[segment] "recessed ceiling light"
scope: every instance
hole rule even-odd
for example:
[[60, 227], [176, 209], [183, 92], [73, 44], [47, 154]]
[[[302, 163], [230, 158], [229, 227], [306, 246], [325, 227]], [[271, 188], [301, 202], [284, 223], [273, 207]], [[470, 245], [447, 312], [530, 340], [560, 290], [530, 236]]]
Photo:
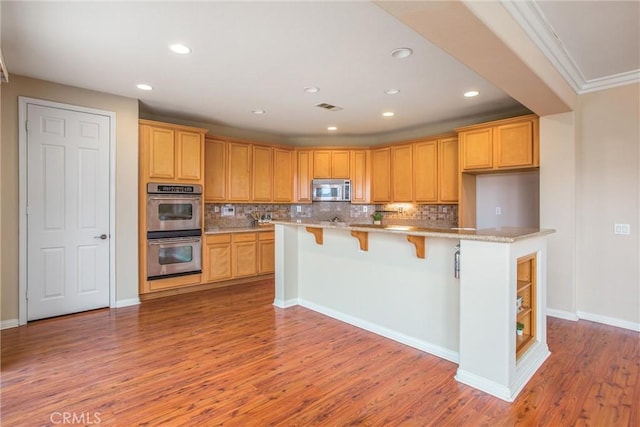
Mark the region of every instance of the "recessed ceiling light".
[[464, 93], [464, 97], [471, 98], [469, 97], [474, 97], [480, 94], [479, 93], [479, 92], [475, 90], [473, 90]]
[[400, 90], [398, 89], [388, 89], [383, 93], [390, 95], [394, 95], [400, 93]]
[[336, 131], [337, 129], [337, 127], [335, 126], [329, 126], [327, 129], [327, 130], [332, 131]]
[[256, 110], [252, 110], [252, 114], [259, 115], [265, 114], [266, 112], [266, 111], [262, 109], [258, 109]]
[[395, 58], [400, 59], [408, 57], [412, 55], [413, 51], [413, 50], [409, 48], [403, 47], [404, 48], [399, 48], [395, 49], [391, 52], [391, 56]]
[[389, 112], [384, 112], [381, 114], [385, 117], [392, 117], [396, 114], [393, 112], [387, 111]]
[[168, 47], [175, 53], [180, 54], [188, 54], [192, 51], [191, 50], [190, 48], [182, 44], [178, 43], [174, 44], [172, 44]]
[[147, 84], [137, 84], [136, 87], [141, 90], [150, 91], [153, 89], [152, 86], [151, 86]]
[[304, 90], [306, 93], [313, 94], [319, 92], [319, 88], [317, 87], [312, 86], [308, 87], [305, 87]]

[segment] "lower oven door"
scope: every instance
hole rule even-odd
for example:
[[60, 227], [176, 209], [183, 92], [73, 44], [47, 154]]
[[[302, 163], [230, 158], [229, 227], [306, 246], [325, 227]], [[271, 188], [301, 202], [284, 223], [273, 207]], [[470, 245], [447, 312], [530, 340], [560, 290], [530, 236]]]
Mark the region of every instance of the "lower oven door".
[[152, 239], [147, 239], [147, 276], [148, 280], [152, 280], [166, 278], [176, 276], [201, 273], [202, 257], [202, 251], [201, 236], [195, 237], [183, 237]]

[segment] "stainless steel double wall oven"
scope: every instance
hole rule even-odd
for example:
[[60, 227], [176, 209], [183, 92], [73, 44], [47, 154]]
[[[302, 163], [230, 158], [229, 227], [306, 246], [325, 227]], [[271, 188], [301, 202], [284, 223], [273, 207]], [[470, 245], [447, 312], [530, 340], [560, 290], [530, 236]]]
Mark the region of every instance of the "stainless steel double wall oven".
[[201, 273], [202, 263], [202, 186], [198, 184], [187, 185], [179, 184], [148, 183], [147, 188], [147, 279], [152, 280], [184, 275]]

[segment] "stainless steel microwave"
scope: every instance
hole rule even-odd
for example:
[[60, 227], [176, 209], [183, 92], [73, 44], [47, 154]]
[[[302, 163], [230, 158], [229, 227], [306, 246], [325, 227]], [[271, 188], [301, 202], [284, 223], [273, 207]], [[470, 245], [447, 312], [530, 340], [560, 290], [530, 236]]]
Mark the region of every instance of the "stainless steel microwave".
[[312, 201], [351, 201], [351, 194], [350, 189], [351, 185], [350, 180], [338, 179], [317, 179], [312, 181]]

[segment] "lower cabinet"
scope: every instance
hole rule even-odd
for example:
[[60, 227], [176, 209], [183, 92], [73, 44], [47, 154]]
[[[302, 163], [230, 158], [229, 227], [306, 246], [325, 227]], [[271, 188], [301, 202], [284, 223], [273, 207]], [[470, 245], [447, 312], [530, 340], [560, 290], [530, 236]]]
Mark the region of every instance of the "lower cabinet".
[[274, 258], [275, 240], [273, 231], [265, 231], [263, 232], [251, 232], [211, 234], [205, 236], [203, 272], [202, 283], [208, 283], [255, 276], [265, 274], [272, 274], [275, 270], [275, 263]]

